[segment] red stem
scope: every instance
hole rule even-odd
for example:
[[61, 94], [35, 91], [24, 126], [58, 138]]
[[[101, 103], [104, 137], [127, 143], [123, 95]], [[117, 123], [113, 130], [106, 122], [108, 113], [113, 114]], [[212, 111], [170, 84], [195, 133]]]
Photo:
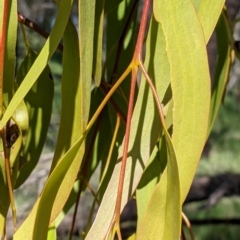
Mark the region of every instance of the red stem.
[[7, 36], [6, 38], [7, 32], [8, 14], [9, 4], [9, 0], [5, 0], [4, 5], [2, 26], [0, 34], [0, 118], [2, 117], [3, 109], [3, 86], [4, 68], [4, 62], [5, 48], [6, 42]]
[[[132, 70], [132, 73], [131, 84], [129, 102], [127, 118], [126, 129], [123, 152], [121, 169], [120, 173], [118, 190], [116, 204], [115, 209], [115, 213], [116, 221], [119, 221], [120, 217], [121, 204], [122, 196], [124, 181], [126, 166], [128, 152], [129, 140], [130, 136], [131, 122], [133, 110], [134, 101], [135, 89], [137, 79], [137, 75], [138, 67], [134, 66]], [[148, 16], [149, 11], [150, 3], [151, 0], [145, 0], [142, 15], [136, 46], [134, 53], [132, 63], [138, 62], [138, 63], [142, 60], [142, 56], [143, 44]]]

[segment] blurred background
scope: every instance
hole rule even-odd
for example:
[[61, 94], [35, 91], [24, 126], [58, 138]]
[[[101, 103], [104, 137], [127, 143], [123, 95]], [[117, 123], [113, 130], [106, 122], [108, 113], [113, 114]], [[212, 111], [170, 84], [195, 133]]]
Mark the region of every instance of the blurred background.
[[[195, 239], [213, 240], [228, 239], [240, 239], [240, 63], [236, 60], [231, 68], [230, 78], [223, 104], [220, 109], [219, 113], [212, 132], [206, 145], [200, 162], [194, 182], [185, 203], [183, 210], [192, 223]], [[61, 91], [60, 87], [62, 70], [61, 68], [62, 52], [56, 51], [49, 64], [51, 69], [54, 81], [55, 87], [53, 107], [53, 112], [46, 142], [42, 156], [37, 167], [31, 175], [31, 176], [20, 188], [15, 191], [15, 195], [18, 212], [18, 225], [24, 220], [40, 192], [48, 174], [50, 164], [57, 137], [57, 132], [60, 120], [61, 102]], [[27, 18], [36, 23], [45, 31], [50, 32], [55, 20], [57, 9], [55, 2], [52, 0], [44, 0], [40, 1], [32, 0], [18, 0], [18, 8], [20, 13]], [[78, 240], [83, 230], [90, 207], [92, 196], [87, 190], [81, 200], [75, 233]], [[127, 235], [135, 229], [136, 211], [134, 201], [131, 201], [124, 211], [122, 218], [122, 224], [123, 234]], [[43, 37], [26, 27], [24, 27], [32, 48], [38, 53], [46, 40]], [[208, 45], [209, 64], [210, 66], [211, 77], [213, 77], [216, 57], [216, 45], [214, 33]], [[227, 0], [226, 4], [230, 18], [233, 20], [240, 17], [240, 0]], [[17, 69], [26, 54], [26, 49], [21, 30], [19, 26], [18, 31], [17, 56]], [[66, 239], [71, 224], [72, 210], [66, 218], [65, 218], [59, 229], [59, 239]], [[240, 40], [240, 22], [234, 27], [234, 36], [235, 40]], [[77, 1], [75, 1], [72, 13], [72, 19], [75, 24], [77, 23]], [[9, 229], [12, 226], [11, 213], [9, 216]], [[92, 184], [94, 187], [94, 179], [92, 179]]]

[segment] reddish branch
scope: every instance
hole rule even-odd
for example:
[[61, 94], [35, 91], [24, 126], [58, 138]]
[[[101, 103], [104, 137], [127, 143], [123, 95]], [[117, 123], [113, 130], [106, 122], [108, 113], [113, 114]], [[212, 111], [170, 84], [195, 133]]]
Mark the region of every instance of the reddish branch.
[[1, 27], [0, 31], [0, 117], [2, 117], [3, 111], [3, 86], [4, 68], [4, 63], [5, 47], [7, 39], [7, 32], [8, 18], [9, 4], [9, 0], [5, 0], [4, 3], [3, 17], [2, 22], [2, 26], [0, 26]]
[[[132, 61], [133, 66], [132, 73], [130, 92], [129, 103], [128, 108], [126, 128], [125, 135], [123, 151], [122, 161], [119, 180], [119, 184], [118, 188], [117, 197], [114, 214], [114, 217], [111, 223], [109, 231], [114, 225], [115, 225], [115, 223], [119, 225], [120, 217], [121, 205], [125, 174], [127, 159], [129, 143], [131, 126], [131, 122], [133, 110], [135, 90], [137, 78], [138, 66], [139, 63], [142, 62], [142, 57], [143, 45], [146, 28], [148, 17], [149, 10], [150, 6], [150, 1], [152, 0], [145, 0], [144, 3], [140, 26], [135, 49]], [[121, 236], [119, 236], [119, 230], [117, 233], [119, 238], [121, 239]]]

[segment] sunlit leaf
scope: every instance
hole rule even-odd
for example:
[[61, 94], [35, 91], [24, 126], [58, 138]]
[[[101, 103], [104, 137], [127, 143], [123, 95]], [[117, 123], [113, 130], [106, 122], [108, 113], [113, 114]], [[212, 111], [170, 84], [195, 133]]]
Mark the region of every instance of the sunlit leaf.
[[217, 21], [220, 15], [225, 2], [225, 0], [220, 0], [216, 2], [205, 0], [194, 0], [192, 1], [196, 9], [199, 18], [200, 24], [201, 22], [202, 27], [205, 37], [205, 41], [207, 44], [212, 34], [217, 23]]
[[2, 129], [15, 110], [19, 104], [23, 99], [31, 88], [43, 70], [47, 64], [49, 60], [55, 51], [63, 35], [64, 30], [67, 24], [68, 19], [71, 11], [72, 0], [62, 0], [57, 17], [54, 25], [49, 37], [34, 63], [24, 79], [21, 85], [18, 89], [8, 106], [4, 115], [0, 122], [0, 129]]
[[90, 108], [91, 89], [92, 77], [93, 56], [94, 38], [94, 32], [95, 10], [95, 4], [96, 4], [95, 0], [89, 0], [87, 1], [79, 1], [79, 32], [80, 36], [79, 41], [80, 55], [81, 63], [80, 68], [81, 90], [81, 95], [83, 100], [85, 100], [81, 102], [81, 109], [83, 120], [83, 127], [86, 127], [88, 120]]
[[94, 31], [94, 50], [93, 69], [93, 75], [95, 82], [96, 86], [99, 86], [100, 84], [101, 79], [102, 75], [102, 62], [103, 38], [103, 33], [104, 27], [103, 29], [104, 23], [104, 4], [105, 0], [99, 0], [97, 1], [96, 2], [95, 24]]
[[[9, 6], [8, 13], [8, 26], [6, 30], [7, 32], [5, 48], [4, 55], [4, 64], [3, 67], [5, 68], [0, 70], [3, 71], [3, 83], [0, 83], [3, 85], [4, 99], [0, 99], [0, 101], [3, 101], [1, 105], [7, 106], [13, 95], [14, 91], [14, 83], [15, 61], [15, 53], [17, 34], [17, 14], [16, 16], [17, 8], [17, 2], [13, 1]], [[1, 156], [0, 157], [0, 171], [2, 176], [0, 178], [0, 236], [3, 235], [6, 217], [8, 211], [9, 203], [9, 194], [8, 187], [6, 182], [5, 169], [5, 162], [3, 152], [2, 140], [0, 139]], [[18, 165], [18, 160], [17, 156], [19, 149], [21, 145], [20, 136], [18, 143], [17, 142], [18, 148], [10, 152], [15, 154], [13, 161], [15, 163], [11, 166], [15, 168], [12, 173], [13, 184], [15, 181]], [[2, 30], [4, 7], [7, 1], [0, 1], [0, 29], [1, 41], [2, 39]], [[5, 124], [0, 127], [1, 130]], [[2, 47], [2, 41], [0, 42], [1, 46]], [[1, 51], [4, 51], [1, 47]]]
[[173, 1], [154, 1], [154, 15], [157, 21], [161, 24], [166, 42], [166, 49], [171, 71], [171, 83], [174, 107], [173, 114], [173, 133], [172, 138], [178, 161], [180, 179], [181, 193], [182, 204], [189, 190], [207, 135], [210, 94], [210, 82], [205, 42], [204, 36], [195, 11], [191, 1], [180, 2], [172, 0]]
[[65, 46], [63, 54], [63, 70], [61, 83], [62, 103], [60, 124], [59, 128], [58, 137], [53, 160], [51, 170], [56, 166], [58, 162], [61, 158], [70, 148], [77, 140], [80, 137], [83, 130], [82, 125], [81, 105], [84, 98], [83, 94], [82, 96], [80, 90], [81, 85], [79, 76], [80, 72], [80, 63], [78, 43], [78, 38], [76, 30], [74, 26], [70, 20], [64, 34], [64, 44]]

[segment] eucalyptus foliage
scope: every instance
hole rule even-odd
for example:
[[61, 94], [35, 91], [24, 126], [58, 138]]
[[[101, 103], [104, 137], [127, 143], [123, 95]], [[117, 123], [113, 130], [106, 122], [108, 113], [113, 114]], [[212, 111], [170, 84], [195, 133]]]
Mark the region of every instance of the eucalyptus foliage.
[[[0, 5], [0, 30], [1, 36], [0, 47], [1, 51], [0, 66], [0, 127], [1, 131], [0, 180], [0, 235], [4, 238], [7, 211], [12, 208], [14, 224], [16, 228], [13, 240], [32, 239], [57, 239], [57, 227], [81, 194], [89, 188], [92, 192], [94, 199], [83, 237], [88, 240], [97, 239], [113, 239], [115, 235], [121, 240], [119, 225], [119, 214], [131, 197], [136, 198], [138, 216], [136, 233], [128, 239], [175, 240], [180, 238], [182, 222], [182, 205], [190, 188], [204, 146], [214, 122], [227, 84], [234, 46], [231, 27], [223, 0], [216, 1], [202, 0], [117, 0], [78, 0], [78, 22], [77, 27], [72, 23], [71, 14], [73, 0], [56, 1], [57, 15], [54, 25], [43, 47], [39, 53], [34, 52], [25, 34], [27, 53], [15, 75], [16, 56], [15, 51], [18, 25], [24, 29], [28, 23], [18, 20], [16, 0], [1, 0]], [[16, 225], [18, 212], [15, 208], [11, 188], [19, 188], [30, 175], [37, 165], [45, 142], [52, 111], [53, 91], [54, 84], [48, 63], [57, 49], [62, 50], [61, 105], [61, 117], [57, 141], [47, 180], [30, 213], [21, 225]], [[215, 76], [211, 87], [206, 46], [215, 28], [216, 29], [218, 56]], [[90, 179], [100, 167], [100, 173], [97, 190], [93, 191], [89, 185]], [[98, 205], [97, 215], [93, 219], [93, 208]], [[41, 34], [35, 27], [28, 25], [35, 31]]]

